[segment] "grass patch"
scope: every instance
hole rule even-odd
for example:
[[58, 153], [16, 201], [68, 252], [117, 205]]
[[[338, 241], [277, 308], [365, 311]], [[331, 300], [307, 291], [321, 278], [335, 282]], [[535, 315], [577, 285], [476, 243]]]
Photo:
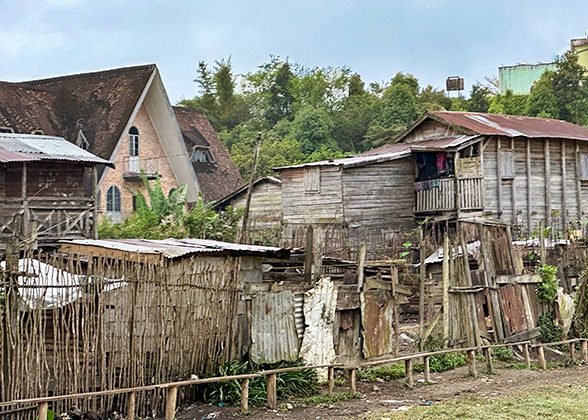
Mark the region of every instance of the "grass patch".
[[308, 397], [303, 400], [304, 404], [308, 406], [315, 406], [321, 404], [333, 404], [341, 401], [345, 401], [355, 399], [360, 399], [364, 396], [360, 393], [340, 392], [342, 393], [334, 393], [331, 397], [327, 394], [316, 396]]
[[393, 420], [443, 420], [464, 419], [470, 420], [495, 419], [551, 419], [555, 420], [564, 419], [587, 419], [588, 407], [588, 400], [586, 396], [586, 387], [579, 385], [568, 386], [562, 385], [552, 385], [539, 387], [518, 393], [514, 396], [494, 398], [465, 398], [433, 405], [428, 407], [422, 406], [414, 407], [404, 412], [388, 412], [382, 411], [361, 416], [356, 419], [369, 420], [379, 420], [384, 417]]
[[372, 382], [379, 378], [385, 381], [391, 381], [405, 376], [405, 368], [404, 364], [393, 364], [395, 365], [376, 367], [370, 367], [366, 369], [358, 370], [357, 374], [357, 378], [363, 381]]

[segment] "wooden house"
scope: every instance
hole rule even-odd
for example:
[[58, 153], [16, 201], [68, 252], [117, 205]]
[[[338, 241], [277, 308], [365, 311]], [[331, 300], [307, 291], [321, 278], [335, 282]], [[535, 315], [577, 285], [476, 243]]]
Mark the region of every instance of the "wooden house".
[[[0, 133], [0, 241], [2, 248], [13, 235], [32, 244], [56, 244], [57, 240], [95, 237], [97, 216], [96, 201], [96, 178], [97, 168], [101, 166], [113, 167], [112, 163], [76, 146], [62, 138], [46, 136]], [[87, 183], [86, 171], [94, 174]]]
[[377, 248], [369, 239], [371, 230], [379, 231], [383, 236], [412, 229], [418, 220], [455, 220], [479, 217], [488, 217], [516, 225], [524, 235], [537, 229], [541, 221], [555, 229], [564, 230], [585, 217], [588, 200], [588, 129], [564, 121], [520, 116], [436, 111], [427, 113], [404, 132], [395, 143], [386, 145], [355, 157], [279, 168], [283, 182], [284, 238], [287, 244], [300, 245], [301, 226], [311, 224], [322, 227], [333, 226], [353, 243], [353, 238]]
[[[253, 188], [251, 198], [247, 236], [250, 242], [254, 242], [259, 241], [265, 244], [273, 243], [280, 235], [282, 223], [282, 181], [275, 177], [267, 176], [257, 179], [253, 184]], [[221, 199], [215, 204], [214, 209], [221, 210], [229, 206], [236, 209], [245, 207], [248, 189], [248, 185], [245, 185]], [[242, 226], [241, 221], [238, 226]]]

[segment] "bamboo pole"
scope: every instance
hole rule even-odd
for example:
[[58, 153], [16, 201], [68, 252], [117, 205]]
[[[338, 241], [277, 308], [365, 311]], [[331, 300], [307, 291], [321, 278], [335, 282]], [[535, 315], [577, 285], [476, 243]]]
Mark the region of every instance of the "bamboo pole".
[[273, 373], [274, 374], [267, 375], [266, 379], [267, 383], [267, 404], [268, 408], [273, 409], [277, 409], [277, 374]]
[[538, 348], [537, 346], [538, 360], [539, 364], [542, 370], [546, 370], [547, 368], [544, 350], [544, 346], [539, 346]]
[[334, 389], [334, 367], [329, 367], [328, 370], [328, 395], [331, 396], [333, 395]]
[[483, 352], [487, 367], [488, 374], [493, 374], [493, 368], [492, 357], [490, 348], [483, 348]]
[[249, 378], [247, 378], [242, 381], [241, 386], [241, 409], [243, 413], [244, 413], [248, 412], [249, 408], [248, 402], [249, 394]]
[[135, 404], [136, 392], [131, 392], [128, 394], [127, 409], [127, 420], [134, 420], [135, 416]]
[[178, 387], [173, 386], [167, 389], [166, 397], [165, 420], [174, 420], [175, 416], [176, 406], [177, 395]]
[[37, 412], [38, 420], [47, 420], [48, 410], [48, 404], [47, 402], [43, 402], [38, 404]]
[[355, 368], [351, 368], [349, 374], [350, 379], [349, 386], [350, 392], [351, 394], [355, 394], [357, 392], [356, 385], [356, 370]]

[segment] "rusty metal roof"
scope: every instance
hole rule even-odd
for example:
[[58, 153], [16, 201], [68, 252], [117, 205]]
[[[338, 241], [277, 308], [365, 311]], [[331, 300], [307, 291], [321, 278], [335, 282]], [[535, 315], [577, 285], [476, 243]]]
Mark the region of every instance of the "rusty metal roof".
[[477, 134], [486, 135], [497, 135], [509, 137], [548, 138], [561, 138], [588, 141], [588, 129], [565, 121], [544, 118], [510, 115], [464, 112], [432, 111], [427, 114], [438, 120], [442, 120], [452, 125], [458, 126]]
[[54, 161], [69, 161], [86, 164], [102, 164], [115, 167], [110, 161], [101, 158], [69, 142], [63, 138], [50, 136], [26, 134], [0, 133], [0, 162], [6, 163], [13, 162]]
[[171, 238], [162, 240], [134, 239], [112, 239], [96, 240], [88, 239], [59, 241], [60, 243], [74, 245], [96, 247], [134, 253], [145, 254], [162, 255], [170, 259], [185, 257], [195, 254], [245, 256], [245, 255], [284, 258], [289, 257], [289, 250], [283, 248], [240, 244], [209, 240], [191, 238], [181, 239], [174, 239]]

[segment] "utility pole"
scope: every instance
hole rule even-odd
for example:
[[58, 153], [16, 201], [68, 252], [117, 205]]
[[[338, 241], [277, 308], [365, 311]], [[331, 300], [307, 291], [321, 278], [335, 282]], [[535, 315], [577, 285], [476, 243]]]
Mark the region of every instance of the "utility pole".
[[246, 240], [246, 235], [248, 226], [248, 222], [251, 200], [253, 185], [255, 181], [258, 163], [258, 161], [261, 143], [261, 133], [258, 133], [256, 147], [254, 153], [251, 175], [249, 183], [246, 201], [243, 217], [242, 228], [239, 237], [238, 243], [244, 243]]

